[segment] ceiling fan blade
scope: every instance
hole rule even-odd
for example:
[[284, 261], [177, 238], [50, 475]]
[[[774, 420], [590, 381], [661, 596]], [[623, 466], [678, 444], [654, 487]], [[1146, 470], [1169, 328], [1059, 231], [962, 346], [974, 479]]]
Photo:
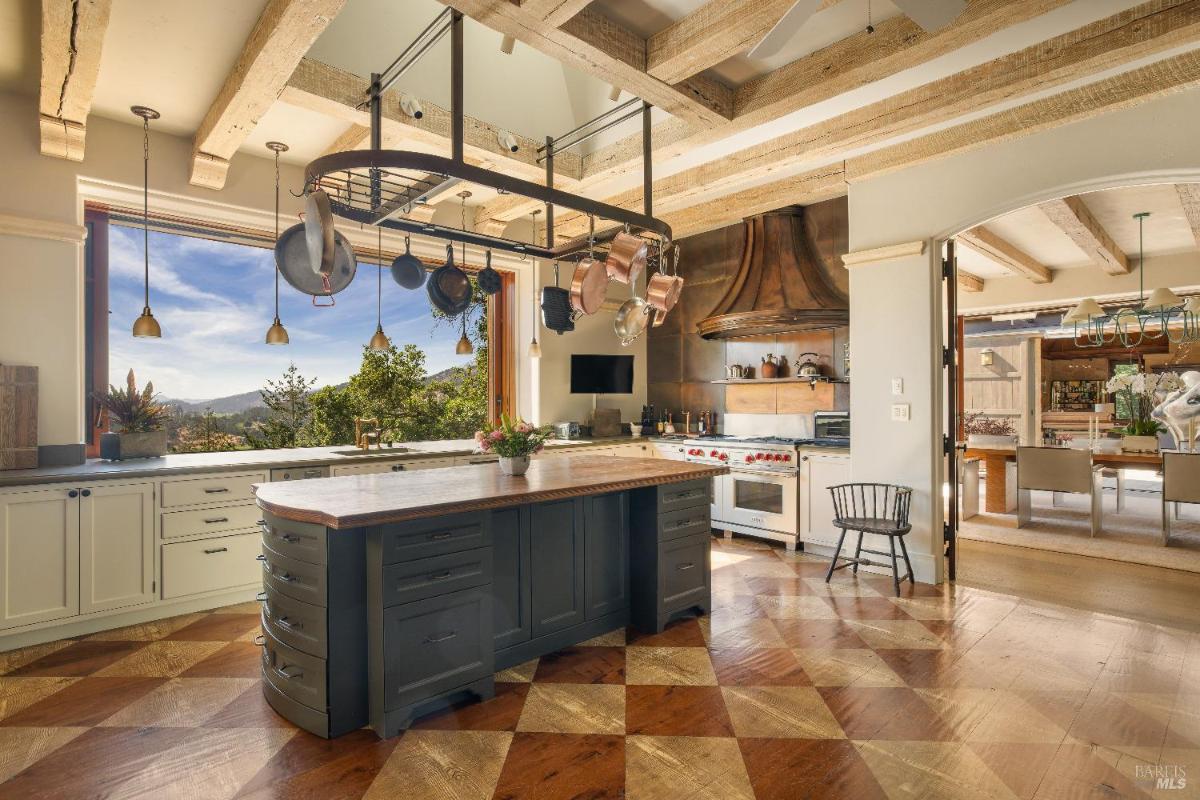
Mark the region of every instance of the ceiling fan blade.
[[951, 23], [960, 15], [967, 5], [966, 0], [893, 0], [895, 5], [922, 28], [927, 31], [935, 31]]
[[803, 26], [808, 20], [820, 7], [821, 0], [797, 0], [764, 37], [749, 51], [748, 56], [753, 59], [761, 59], [775, 55]]

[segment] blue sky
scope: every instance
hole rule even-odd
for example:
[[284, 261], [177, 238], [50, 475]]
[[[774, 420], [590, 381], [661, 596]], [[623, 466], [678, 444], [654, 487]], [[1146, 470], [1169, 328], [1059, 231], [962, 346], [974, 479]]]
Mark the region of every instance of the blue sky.
[[[318, 378], [317, 386], [343, 382], [358, 369], [363, 346], [374, 332], [376, 312], [376, 265], [360, 263], [354, 282], [337, 296], [334, 308], [313, 308], [310, 298], [280, 280], [280, 317], [290, 336], [290, 345], [274, 347], [262, 343], [273, 316], [273, 250], [151, 231], [150, 301], [164, 334], [160, 340], [132, 338], [130, 330], [143, 305], [143, 235], [141, 229], [110, 226], [110, 293], [109, 358], [110, 382], [120, 384], [132, 366], [140, 383], [150, 380], [164, 397], [189, 400], [209, 399], [259, 389], [267, 378], [276, 378], [293, 361], [305, 376]], [[397, 285], [386, 271], [383, 276], [383, 326], [395, 345], [413, 343], [425, 351], [429, 373], [469, 362], [473, 358], [453, 353], [460, 332], [444, 323], [435, 327], [425, 290], [408, 291]]]

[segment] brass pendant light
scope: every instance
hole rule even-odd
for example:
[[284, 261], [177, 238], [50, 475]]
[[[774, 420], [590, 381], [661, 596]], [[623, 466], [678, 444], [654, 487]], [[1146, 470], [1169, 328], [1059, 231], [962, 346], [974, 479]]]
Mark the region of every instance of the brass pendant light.
[[462, 335], [456, 346], [456, 354], [463, 355], [471, 354], [475, 351], [473, 345], [467, 335], [466, 324], [467, 313], [465, 311], [462, 316]]
[[[279, 267], [276, 261], [274, 272], [274, 289], [275, 309], [274, 320], [266, 334], [265, 341], [266, 345], [286, 345], [290, 341], [287, 331], [281, 323], [279, 315]], [[272, 141], [266, 143], [266, 147], [274, 152], [275, 166], [275, 241], [279, 240], [279, 204], [280, 178], [279, 159], [280, 153], [289, 150], [288, 145], [280, 142]]]
[[382, 244], [382, 228], [377, 226], [378, 248], [378, 256], [379, 260], [377, 274], [377, 328], [369, 343], [369, 349], [376, 352], [387, 352], [391, 347], [390, 341], [383, 331], [381, 321], [381, 300], [383, 263]]
[[[528, 356], [532, 359], [540, 359], [542, 355], [541, 347], [538, 339], [537, 332], [539, 323], [538, 302], [537, 271], [537, 263], [535, 258], [533, 265], [533, 287], [534, 309], [532, 324], [533, 334], [528, 349]], [[533, 231], [533, 243], [537, 244], [538, 236], [537, 216], [541, 211], [536, 209], [531, 212]]]
[[134, 321], [132, 335], [139, 338], [161, 338], [161, 328], [151, 311], [149, 301], [149, 261], [148, 238], [148, 173], [149, 151], [149, 121], [160, 117], [159, 112], [144, 106], [133, 106], [130, 111], [143, 120], [144, 199], [144, 306], [142, 314]]

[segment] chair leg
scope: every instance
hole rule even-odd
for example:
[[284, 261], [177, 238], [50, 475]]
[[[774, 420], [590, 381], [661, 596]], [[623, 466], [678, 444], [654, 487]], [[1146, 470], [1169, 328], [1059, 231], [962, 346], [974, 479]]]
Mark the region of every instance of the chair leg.
[[908, 574], [908, 580], [910, 585], [915, 584], [915, 579], [912, 567], [907, 550], [904, 538], [902, 535], [899, 539], [901, 550]]
[[895, 540], [896, 536], [888, 536], [891, 554], [891, 562], [893, 574], [893, 579], [896, 597], [900, 597], [900, 584], [898, 572], [897, 559]]
[[1102, 492], [1099, 486], [1094, 486], [1091, 495], [1091, 535], [1094, 539], [1101, 531], [1102, 503]]
[[844, 541], [846, 534], [846, 530], [844, 527], [841, 532], [835, 553], [832, 558], [825, 580], [826, 583], [829, 583], [837, 563]]
[[1018, 502], [1017, 527], [1020, 528], [1029, 525], [1031, 518], [1031, 490], [1021, 488], [1018, 492]]
[[1123, 469], [1118, 469], [1116, 472], [1116, 507], [1118, 513], [1123, 512], [1126, 504], [1125, 499], [1125, 473]]
[[1051, 492], [1051, 506], [1054, 507], [1061, 505], [1061, 494], [1058, 492]]
[[860, 557], [863, 543], [864, 534], [862, 531], [858, 531], [858, 540], [854, 556], [856, 561], [853, 566], [852, 567], [852, 572], [857, 576], [859, 565], [857, 561]]
[[1171, 532], [1171, 527], [1172, 505], [1177, 517], [1178, 509], [1178, 503], [1172, 503], [1164, 499], [1162, 502], [1162, 544], [1164, 547], [1169, 546], [1169, 540]]

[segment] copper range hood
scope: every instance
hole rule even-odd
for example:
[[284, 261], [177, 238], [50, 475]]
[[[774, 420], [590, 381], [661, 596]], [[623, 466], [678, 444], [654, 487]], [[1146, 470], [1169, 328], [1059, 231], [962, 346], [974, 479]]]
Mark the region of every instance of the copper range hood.
[[794, 206], [747, 219], [744, 223], [746, 240], [738, 270], [726, 294], [716, 305], [710, 315], [698, 323], [698, 332], [703, 338], [716, 339], [826, 329], [847, 325], [849, 321], [848, 298], [834, 283], [806, 232], [803, 207]]

